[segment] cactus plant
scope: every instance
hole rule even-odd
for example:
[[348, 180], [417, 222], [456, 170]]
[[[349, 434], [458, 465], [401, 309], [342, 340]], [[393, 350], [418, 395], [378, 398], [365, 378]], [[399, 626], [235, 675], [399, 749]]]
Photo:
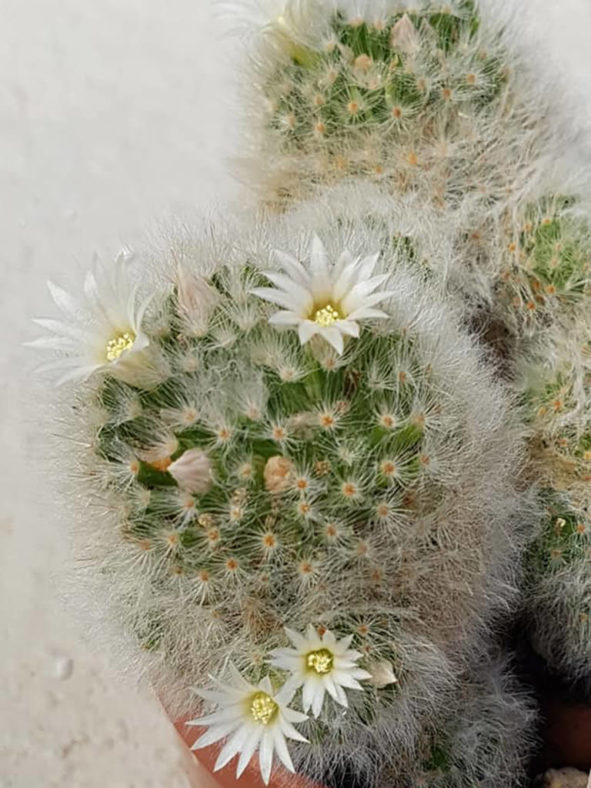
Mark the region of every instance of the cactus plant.
[[[157, 287], [149, 315], [139, 327], [162, 374], [157, 385], [117, 374], [130, 346], [96, 370], [81, 391], [75, 419], [92, 428], [83, 465], [84, 496], [104, 509], [109, 537], [94, 528], [97, 559], [119, 616], [136, 635], [160, 695], [177, 714], [198, 711], [190, 686], [207, 689], [211, 673], [226, 682], [229, 661], [274, 720], [275, 688], [293, 681], [294, 714], [313, 713], [298, 729], [308, 742], [294, 742], [291, 756], [300, 771], [321, 780], [327, 765], [356, 751], [353, 767], [375, 786], [392, 750], [411, 753], [421, 724], [438, 714], [469, 658], [487, 642], [492, 625], [514, 597], [519, 559], [529, 520], [528, 502], [515, 488], [522, 434], [475, 346], [459, 328], [460, 309], [438, 300], [437, 290], [414, 271], [399, 243], [378, 228], [338, 226], [327, 204], [310, 209], [315, 225], [294, 224], [289, 216], [260, 224], [251, 236], [210, 241], [184, 237], [172, 247], [177, 269], [160, 257], [154, 278], [169, 274], [173, 285]], [[292, 675], [300, 654], [306, 660], [301, 697]], [[328, 674], [325, 694], [306, 686], [305, 674], [317, 679]], [[347, 648], [339, 658], [335, 637], [346, 638]]]
[[31, 344], [59, 351], [48, 367], [63, 370], [59, 382], [78, 388], [63, 397], [62, 415], [79, 440], [67, 459], [89, 571], [113, 613], [97, 622], [126, 633], [132, 670], [148, 676], [170, 713], [203, 729], [195, 747], [219, 743], [218, 768], [237, 758], [238, 775], [254, 759], [266, 783], [277, 765], [319, 781], [354, 775], [366, 786], [520, 786], [534, 711], [497, 643], [506, 625], [524, 607], [535, 648], [554, 668], [591, 686], [590, 405], [590, 222], [581, 184], [550, 163], [564, 130], [531, 64], [514, 46], [514, 29], [471, 0], [410, 4], [388, 0], [254, 0], [249, 11], [265, 11], [250, 46], [248, 179], [259, 189], [260, 209], [196, 230], [174, 226], [164, 242], [143, 251], [141, 278], [126, 257], [88, 274], [81, 301], [54, 284], [50, 292], [66, 319], [38, 321], [53, 334]]

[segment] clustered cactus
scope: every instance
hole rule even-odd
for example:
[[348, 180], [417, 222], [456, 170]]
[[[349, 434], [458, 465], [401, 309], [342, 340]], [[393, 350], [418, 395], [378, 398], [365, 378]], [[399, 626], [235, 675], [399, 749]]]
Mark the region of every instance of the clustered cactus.
[[591, 237], [582, 189], [549, 161], [562, 132], [522, 53], [517, 53], [510, 31], [470, 0], [443, 6], [429, 1], [406, 7], [393, 0], [286, 0], [277, 4], [250, 40], [248, 147], [261, 205], [245, 218], [201, 230], [175, 228], [166, 242], [144, 253], [141, 272], [122, 256], [111, 273], [102, 267], [88, 275], [81, 302], [54, 284], [50, 290], [67, 321], [38, 321], [55, 335], [32, 344], [58, 349], [63, 382], [79, 381], [65, 405], [69, 427], [80, 437], [73, 474], [84, 513], [77, 527], [113, 618], [134, 641], [134, 666], [140, 664], [173, 716], [187, 716], [205, 730], [196, 747], [220, 743], [219, 768], [238, 755], [238, 774], [256, 757], [265, 782], [276, 763], [316, 780], [340, 784], [346, 771], [367, 786], [518, 786], [532, 742], [533, 705], [510, 671], [501, 636], [524, 608], [533, 645], [554, 669], [591, 686], [591, 555], [590, 292]]

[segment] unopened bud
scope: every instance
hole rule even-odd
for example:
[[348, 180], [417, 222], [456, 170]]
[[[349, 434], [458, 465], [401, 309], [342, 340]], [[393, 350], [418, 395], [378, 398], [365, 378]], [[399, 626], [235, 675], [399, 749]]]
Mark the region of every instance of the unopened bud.
[[211, 486], [211, 464], [209, 458], [206, 453], [199, 449], [191, 449], [186, 451], [168, 467], [168, 471], [173, 477], [181, 489], [194, 494], [202, 494], [208, 491]]
[[290, 477], [294, 467], [292, 462], [288, 458], [278, 455], [270, 458], [267, 462], [264, 471], [265, 488], [272, 493], [281, 493], [288, 489], [290, 482]]
[[371, 675], [370, 683], [377, 688], [380, 689], [392, 684], [398, 683], [398, 680], [394, 673], [392, 664], [386, 660], [373, 662], [368, 668], [369, 672]]
[[393, 27], [391, 33], [391, 47], [407, 55], [412, 55], [419, 49], [419, 36], [411, 20], [407, 14], [404, 15]]
[[219, 301], [219, 294], [204, 278], [179, 266], [177, 273], [177, 295], [179, 309], [189, 332], [195, 336], [202, 336], [207, 332], [210, 318]]

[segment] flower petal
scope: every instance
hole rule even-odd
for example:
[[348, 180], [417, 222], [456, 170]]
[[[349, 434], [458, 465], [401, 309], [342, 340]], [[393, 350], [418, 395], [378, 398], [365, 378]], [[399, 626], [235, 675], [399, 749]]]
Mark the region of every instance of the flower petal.
[[353, 337], [358, 338], [360, 333], [359, 325], [355, 322], [350, 320], [339, 320], [334, 324], [337, 329], [342, 333]]
[[261, 288], [255, 288], [249, 291], [252, 294], [262, 299], [270, 302], [282, 307], [287, 310], [293, 310], [294, 304], [293, 299], [287, 294], [273, 288], [259, 287]]
[[292, 675], [275, 695], [275, 699], [278, 704], [283, 707], [283, 710], [286, 714], [291, 713], [291, 710], [285, 708], [291, 701], [297, 690], [304, 683], [302, 678], [297, 675]]
[[238, 778], [240, 777], [253, 757], [259, 744], [264, 731], [264, 727], [259, 725], [251, 727], [252, 729], [244, 743], [237, 766], [237, 770], [236, 774]]
[[325, 247], [318, 236], [314, 234], [311, 241], [310, 248], [310, 265], [313, 277], [324, 278], [328, 278], [329, 274], [328, 258]]
[[66, 291], [57, 285], [50, 281], [47, 281], [48, 288], [55, 303], [61, 311], [66, 313], [75, 318], [81, 312], [80, 304]]
[[302, 705], [304, 712], [308, 712], [312, 706], [317, 688], [315, 682], [309, 678], [303, 685], [302, 696]]
[[293, 650], [287, 649], [277, 649], [271, 652], [270, 651], [271, 664], [293, 672], [298, 670], [302, 661], [302, 656], [298, 654]]
[[265, 272], [265, 276], [280, 290], [284, 292], [286, 296], [292, 299], [292, 309], [303, 315], [307, 314], [311, 311], [314, 301], [311, 292], [307, 289], [283, 274], [272, 272]]
[[147, 298], [142, 301], [133, 318], [132, 325], [135, 333], [137, 334], [143, 322], [145, 312], [151, 302], [153, 298], [153, 294], [150, 294]]
[[336, 684], [330, 674], [324, 677], [324, 685], [329, 694], [336, 700], [338, 701], [338, 696]]
[[[351, 634], [339, 640], [339, 641], [336, 647], [335, 652], [337, 655], [342, 656], [349, 648], [353, 640], [354, 636]], [[362, 657], [361, 653], [359, 653], [359, 657]]]
[[71, 323], [66, 323], [58, 320], [47, 318], [34, 318], [33, 322], [59, 336], [60, 335], [68, 337], [79, 342], [85, 342], [92, 341], [94, 338], [90, 332], [79, 327]]
[[389, 275], [382, 275], [368, 280], [357, 283], [347, 294], [342, 301], [342, 308], [347, 315], [352, 311], [362, 305], [370, 306], [388, 297], [387, 291], [374, 293], [377, 288], [386, 281]]
[[359, 690], [362, 689], [361, 685], [352, 677], [349, 671], [345, 671], [335, 670], [332, 674], [334, 681], [341, 686], [350, 689], [355, 689]]
[[66, 337], [61, 337], [53, 336], [49, 337], [45, 336], [29, 341], [23, 343], [24, 346], [34, 348], [60, 350], [77, 350], [78, 344], [73, 339]]
[[265, 784], [268, 785], [270, 778], [273, 763], [274, 743], [272, 731], [270, 729], [266, 729], [261, 739], [259, 749], [259, 761], [261, 774]]
[[221, 750], [214, 766], [214, 771], [218, 771], [226, 765], [241, 751], [249, 736], [251, 730], [251, 726], [242, 724], [229, 738]]
[[345, 707], [348, 707], [348, 702], [346, 694], [343, 688], [339, 685], [335, 683], [336, 695], [336, 699], [339, 704]]
[[213, 690], [200, 688], [193, 688], [193, 692], [200, 697], [209, 702], [218, 705], [225, 703], [227, 701], [228, 695], [227, 690], [221, 692], [217, 690]]
[[320, 326], [312, 321], [308, 320], [304, 320], [299, 323], [298, 328], [298, 333], [301, 344], [304, 345], [315, 335], [322, 332], [322, 330]]
[[311, 242], [310, 251], [310, 264], [312, 279], [312, 293], [316, 303], [330, 299], [332, 289], [331, 284], [331, 277], [328, 262], [327, 254], [324, 246], [316, 234], [314, 235]]
[[[229, 664], [229, 670], [233, 686], [240, 691], [248, 693], [256, 689], [244, 678], [240, 672], [231, 661]], [[214, 679], [221, 687], [226, 687], [222, 683]]]
[[240, 704], [236, 704], [232, 706], [221, 707], [213, 713], [188, 722], [186, 724], [193, 727], [208, 727], [226, 724], [236, 719], [240, 712]]
[[67, 382], [77, 380], [83, 381], [88, 379], [100, 366], [98, 365], [87, 365], [78, 367], [66, 373], [57, 379], [55, 384], [57, 388]]
[[[281, 711], [282, 716], [287, 723], [300, 723], [304, 722], [308, 720], [308, 716], [306, 714], [287, 708], [283, 708]], [[291, 725], [285, 725], [286, 729], [291, 729]], [[297, 740], [305, 740], [299, 738]], [[298, 738], [300, 735], [298, 733]]]
[[278, 726], [274, 726], [271, 732], [273, 737], [274, 748], [280, 760], [283, 764], [290, 772], [295, 773], [295, 769], [287, 746], [284, 734]]
[[229, 722], [224, 725], [216, 726], [211, 728], [204, 734], [192, 745], [191, 749], [196, 750], [206, 747], [225, 738], [238, 728], [241, 726], [241, 720], [236, 718], [231, 722]]
[[334, 633], [327, 629], [322, 636], [322, 645], [328, 647], [333, 652], [337, 646], [337, 641]]
[[312, 705], [312, 712], [315, 717], [318, 718], [321, 712], [324, 700], [325, 692], [325, 686], [323, 683], [316, 691], [313, 698]]
[[279, 722], [280, 727], [286, 738], [304, 743], [308, 743], [308, 740], [290, 723], [295, 722], [303, 722], [309, 719], [307, 716], [293, 711], [293, 715], [298, 715], [298, 719], [287, 719], [286, 717], [282, 717]]
[[294, 257], [282, 251], [274, 250], [273, 254], [281, 268], [290, 274], [293, 279], [299, 284], [307, 289], [310, 288], [311, 282], [309, 274], [303, 265]]
[[363, 258], [359, 263], [359, 280], [362, 281], [371, 278], [372, 275], [378, 260], [380, 256], [380, 251], [370, 256]]
[[273, 314], [269, 319], [269, 323], [275, 325], [297, 326], [301, 321], [301, 317], [292, 311], [283, 310]]
[[356, 265], [356, 260], [349, 251], [345, 249], [341, 254], [335, 264], [332, 272], [336, 282], [338, 280], [344, 270], [351, 265]]
[[309, 623], [306, 629], [306, 634], [305, 651], [320, 649], [322, 646], [322, 640], [313, 624]]
[[321, 328], [319, 334], [334, 348], [338, 355], [342, 355], [344, 347], [343, 335], [336, 327], [329, 327], [327, 328]]
[[333, 285], [333, 297], [335, 301], [340, 302], [353, 286], [353, 283], [357, 281], [358, 270], [356, 261], [352, 261], [349, 265], [345, 267]]

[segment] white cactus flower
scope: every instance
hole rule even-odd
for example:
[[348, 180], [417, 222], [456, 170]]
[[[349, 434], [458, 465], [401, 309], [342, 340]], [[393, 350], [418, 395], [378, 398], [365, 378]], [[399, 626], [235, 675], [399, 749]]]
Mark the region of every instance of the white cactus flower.
[[336, 7], [331, 0], [324, 0], [320, 3], [316, 0], [218, 0], [217, 7], [218, 15], [229, 23], [235, 31], [241, 32], [245, 30], [281, 33], [297, 40], [303, 36], [307, 38], [314, 37], [314, 32], [320, 26], [325, 27], [325, 21]]
[[279, 691], [275, 692], [269, 678], [265, 678], [256, 686], [250, 684], [240, 674], [235, 667], [231, 665], [232, 683], [228, 685], [215, 680], [218, 690], [195, 690], [202, 698], [216, 704], [218, 708], [214, 713], [191, 721], [186, 724], [194, 726], [206, 726], [210, 729], [196, 741], [192, 748], [196, 750], [226, 739], [215, 764], [214, 771], [221, 769], [239, 754], [237, 777], [241, 775], [258, 750], [260, 771], [265, 784], [269, 782], [275, 754], [289, 771], [295, 771], [287, 745], [287, 739], [308, 743], [293, 725], [308, 720], [307, 716], [288, 707], [295, 690], [284, 685]]
[[202, 494], [208, 491], [211, 486], [211, 463], [207, 454], [203, 451], [199, 449], [190, 449], [186, 451], [169, 466], [167, 470], [173, 477], [181, 489], [192, 494]]
[[313, 336], [318, 335], [327, 341], [340, 356], [344, 350], [344, 337], [358, 337], [360, 332], [359, 321], [376, 318], [387, 318], [388, 314], [374, 307], [391, 296], [392, 292], [376, 291], [388, 278], [388, 274], [373, 276], [379, 254], [355, 259], [346, 249], [335, 264], [330, 266], [325, 248], [317, 236], [313, 236], [310, 249], [310, 271], [290, 254], [276, 251], [275, 256], [284, 273], [266, 271], [265, 275], [276, 288], [261, 287], [253, 289], [253, 294], [284, 308], [269, 319], [273, 325], [297, 328], [301, 343], [305, 345]]
[[303, 687], [302, 694], [303, 707], [306, 712], [311, 708], [315, 717], [319, 717], [327, 691], [339, 705], [347, 707], [348, 703], [345, 689], [362, 690], [359, 680], [372, 679], [371, 674], [356, 665], [362, 654], [349, 648], [353, 638], [351, 635], [337, 641], [335, 635], [328, 630], [320, 637], [314, 627], [309, 624], [305, 636], [286, 628], [286, 633], [294, 648], [279, 648], [271, 652], [271, 664], [292, 674], [288, 684], [296, 688]]
[[57, 306], [65, 315], [65, 320], [47, 319], [35, 319], [36, 323], [51, 332], [54, 336], [39, 338], [26, 344], [32, 347], [61, 351], [62, 355], [56, 360], [44, 365], [44, 369], [56, 369], [64, 372], [55, 385], [71, 380], [84, 380], [100, 369], [131, 384], [136, 383], [146, 363], [145, 353], [150, 341], [142, 329], [143, 317], [150, 298], [137, 305], [137, 285], [132, 286], [127, 275], [128, 255], [120, 253], [111, 272], [100, 266], [87, 273], [84, 283], [84, 299], [77, 300], [59, 286], [48, 282], [50, 292]]

